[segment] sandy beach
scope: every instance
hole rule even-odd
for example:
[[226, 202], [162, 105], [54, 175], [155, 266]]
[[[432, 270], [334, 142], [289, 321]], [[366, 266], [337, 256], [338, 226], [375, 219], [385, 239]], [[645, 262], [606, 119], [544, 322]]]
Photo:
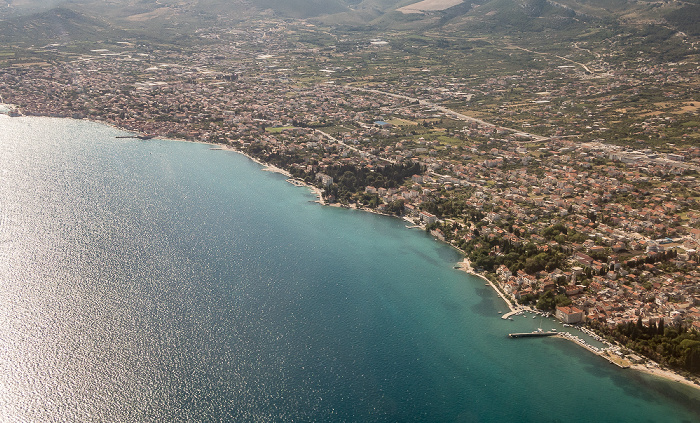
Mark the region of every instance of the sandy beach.
[[673, 371], [661, 368], [651, 365], [635, 364], [630, 366], [631, 369], [643, 372], [651, 375], [680, 383], [696, 389], [700, 389], [700, 385]]

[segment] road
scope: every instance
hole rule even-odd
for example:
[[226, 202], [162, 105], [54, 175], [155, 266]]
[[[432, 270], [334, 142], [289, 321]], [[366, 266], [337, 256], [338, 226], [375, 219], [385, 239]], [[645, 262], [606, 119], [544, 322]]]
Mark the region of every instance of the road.
[[[330, 140], [334, 142], [342, 145], [348, 149], [353, 151], [359, 154], [362, 153], [369, 154], [358, 148], [349, 145], [341, 141], [329, 134], [325, 132], [318, 129], [314, 129], [315, 132], [320, 134], [324, 136]], [[396, 165], [396, 161], [385, 158], [379, 156], [371, 155], [379, 160], [385, 161]]]
[[540, 136], [515, 129], [501, 126], [457, 112], [429, 101], [403, 95], [372, 89], [368, 89], [346, 85], [347, 88], [354, 90], [378, 94], [407, 100], [418, 103], [419, 105], [431, 107], [448, 115], [463, 121], [477, 123], [481, 125], [499, 128], [512, 132], [513, 134], [517, 136], [529, 138], [536, 141], [545, 141], [549, 140], [549, 137]]
[[551, 54], [538, 52], [527, 49], [522, 47], [511, 45], [511, 47], [519, 49], [533, 54], [544, 55], [550, 55], [559, 59], [570, 62], [581, 67], [587, 72], [592, 74], [593, 72], [584, 64], [580, 63], [568, 58], [562, 56]]

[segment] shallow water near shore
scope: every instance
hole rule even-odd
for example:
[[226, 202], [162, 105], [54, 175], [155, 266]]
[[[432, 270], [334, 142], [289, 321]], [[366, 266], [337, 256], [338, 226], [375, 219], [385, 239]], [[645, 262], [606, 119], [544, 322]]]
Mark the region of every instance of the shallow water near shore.
[[499, 319], [506, 306], [481, 280], [452, 268], [460, 258], [454, 250], [419, 231], [406, 229], [402, 220], [350, 210], [319, 206], [308, 189], [294, 186], [241, 155], [200, 144], [159, 140], [114, 139], [123, 132], [95, 123], [61, 119], [0, 117], [0, 394], [0, 421], [225, 421], [622, 422], [700, 422], [700, 391], [614, 366], [564, 339], [509, 339], [506, 334], [548, 324], [531, 318]]

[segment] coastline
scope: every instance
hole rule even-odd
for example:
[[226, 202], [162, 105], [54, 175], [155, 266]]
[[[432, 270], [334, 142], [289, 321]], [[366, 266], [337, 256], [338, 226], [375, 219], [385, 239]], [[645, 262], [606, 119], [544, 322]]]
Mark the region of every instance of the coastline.
[[[631, 364], [627, 366], [619, 364], [612, 358], [610, 349], [596, 350], [587, 344], [572, 336], [567, 336], [563, 334], [558, 334], [557, 338], [568, 340], [588, 351], [623, 369], [630, 369], [642, 372], [656, 377], [675, 382], [700, 390], [700, 386], [682, 375], [672, 370], [659, 368], [657, 363], [649, 360], [653, 367], [649, 367], [649, 364]], [[484, 280], [496, 293], [504, 302], [510, 311], [507, 315], [533, 310], [528, 307], [513, 305], [491, 280], [482, 274], [476, 272], [473, 268], [469, 259], [465, 256], [462, 261], [458, 263], [456, 267], [460, 270], [468, 274]], [[280, 173], [286, 176], [291, 176], [288, 172], [276, 167], [263, 162], [251, 156], [228, 145], [205, 142], [201, 142], [218, 147], [220, 147], [216, 149], [232, 151], [243, 155], [264, 167], [262, 171], [270, 171]], [[318, 197], [318, 203], [322, 205], [326, 205], [334, 207], [343, 207], [338, 203], [326, 204], [322, 197], [322, 190], [312, 185], [299, 181], [305, 186], [312, 190]], [[355, 209], [375, 214], [385, 215], [374, 210], [363, 207], [359, 208], [355, 207], [350, 207]], [[457, 249], [460, 253], [464, 254], [463, 250]], [[405, 218], [408, 222], [413, 223], [413, 222]], [[447, 245], [454, 246], [446, 242]]]
[[[286, 181], [296, 186], [302, 186], [308, 188], [317, 198], [316, 202], [322, 205], [328, 205], [323, 198], [323, 190], [302, 180], [298, 179], [292, 177], [291, 173], [283, 169], [268, 163], [266, 163], [250, 155], [227, 144], [199, 141], [176, 140], [174, 141], [191, 142], [206, 144], [212, 146], [211, 150], [231, 151], [244, 156], [250, 160], [262, 166], [261, 170], [281, 174], [288, 178]], [[170, 140], [170, 137], [165, 139]]]
[[[695, 389], [700, 389], [700, 385], [673, 370], [660, 368], [658, 364], [650, 360], [645, 364], [640, 364], [624, 363], [616, 360], [612, 351], [612, 347], [604, 349], [596, 349], [592, 347], [579, 338], [565, 332], [556, 335], [557, 338], [567, 340], [600, 357], [612, 364], [616, 365], [622, 369], [630, 369], [641, 372], [670, 381], [676, 382]], [[468, 258], [465, 257], [462, 262], [458, 263], [458, 268], [468, 274], [482, 279], [490, 285], [498, 295], [507, 305], [510, 309], [512, 314], [534, 310], [524, 307], [518, 308], [511, 303], [495, 285], [495, 284], [483, 275], [474, 271]]]
[[483, 275], [475, 272], [471, 265], [470, 261], [466, 256], [458, 265], [459, 269], [470, 275], [475, 276], [484, 280], [497, 294], [505, 303], [508, 308], [510, 309], [510, 313], [515, 313], [528, 310], [526, 308], [518, 307], [514, 306], [511, 301], [507, 299], [503, 293], [497, 288], [493, 282]]
[[[679, 383], [700, 390], [700, 386], [679, 373], [672, 370], [660, 368], [657, 363], [650, 360], [646, 364], [631, 364], [627, 366], [623, 366], [611, 359], [610, 349], [595, 350], [571, 336], [560, 334], [558, 338], [567, 339], [572, 342], [622, 368], [627, 368], [642, 372], [656, 377]], [[231, 151], [242, 155], [261, 166], [262, 170], [281, 174], [289, 178], [287, 181], [295, 185], [308, 187], [318, 198], [317, 203], [334, 207], [344, 207], [338, 203], [327, 204], [322, 197], [323, 190], [317, 187], [300, 180], [294, 179], [288, 171], [262, 161], [227, 144], [206, 141], [181, 139], [157, 135], [158, 140], [204, 144], [211, 146], [213, 150]], [[483, 275], [474, 271], [468, 258], [465, 257], [457, 266], [461, 270], [468, 274], [483, 279], [497, 294], [506, 304], [512, 313], [534, 311], [528, 307], [514, 306], [498, 288], [495, 284]], [[120, 131], [129, 132], [136, 132], [103, 120], [84, 119], [78, 119], [67, 117], [62, 117], [35, 115], [22, 115], [19, 117], [43, 117], [61, 119], [71, 119], [96, 123], [105, 125]], [[385, 216], [391, 216], [363, 207], [350, 207], [355, 209]], [[452, 244], [442, 241], [446, 244], [456, 248]], [[465, 252], [457, 248], [463, 255]]]
[[[266, 163], [254, 157], [243, 151], [239, 150], [228, 144], [197, 140], [191, 140], [164, 136], [159, 134], [155, 134], [154, 138], [167, 141], [195, 143], [209, 145], [211, 150], [218, 150], [235, 152], [244, 156], [263, 167], [262, 170], [281, 174], [287, 177], [289, 182], [296, 186], [304, 186], [311, 190], [317, 198], [316, 202], [322, 205], [330, 205], [334, 206], [334, 204], [327, 204], [323, 198], [323, 190], [306, 182], [292, 177], [291, 173], [274, 165]], [[60, 117], [45, 115], [26, 115], [22, 114], [16, 117], [33, 117], [44, 118], [67, 119], [90, 122], [104, 125], [112, 128], [116, 130], [131, 133], [139, 131], [124, 128], [106, 120], [100, 120], [84, 118]], [[9, 117], [13, 117], [4, 113], [0, 114]]]
[[568, 340], [578, 345], [592, 353], [599, 356], [609, 362], [623, 369], [629, 369], [647, 374], [659, 378], [679, 383], [691, 388], [700, 389], [700, 385], [697, 384], [692, 380], [672, 370], [659, 367], [658, 363], [649, 360], [643, 364], [629, 363], [620, 357], [616, 357], [610, 348], [599, 350], [594, 349], [580, 340], [572, 336], [567, 336], [562, 333], [555, 337]]
[[631, 369], [651, 375], [656, 377], [661, 378], [679, 383], [696, 389], [700, 389], [700, 385], [697, 384], [683, 376], [671, 370], [663, 369], [659, 367], [654, 362], [655, 366], [651, 367], [648, 365], [638, 364], [634, 364], [630, 366]]

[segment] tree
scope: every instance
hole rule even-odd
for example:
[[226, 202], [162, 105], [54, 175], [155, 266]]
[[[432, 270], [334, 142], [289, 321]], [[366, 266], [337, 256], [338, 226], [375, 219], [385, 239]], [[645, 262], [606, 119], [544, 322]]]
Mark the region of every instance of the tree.
[[700, 371], [700, 341], [689, 339], [684, 339], [679, 346], [681, 348], [682, 354], [685, 358], [684, 363], [686, 369], [692, 372], [696, 372]]
[[572, 304], [572, 302], [570, 298], [563, 294], [557, 294], [555, 298], [555, 302], [556, 306], [568, 306]]
[[388, 204], [387, 209], [391, 214], [398, 215], [402, 215], [404, 210], [404, 200], [394, 200]]
[[643, 324], [641, 315], [640, 315], [637, 320], [634, 330], [634, 338], [638, 337], [645, 332]]
[[536, 308], [544, 310], [553, 310], [556, 305], [555, 300], [555, 296], [553, 291], [548, 291], [541, 295], [536, 304]]

